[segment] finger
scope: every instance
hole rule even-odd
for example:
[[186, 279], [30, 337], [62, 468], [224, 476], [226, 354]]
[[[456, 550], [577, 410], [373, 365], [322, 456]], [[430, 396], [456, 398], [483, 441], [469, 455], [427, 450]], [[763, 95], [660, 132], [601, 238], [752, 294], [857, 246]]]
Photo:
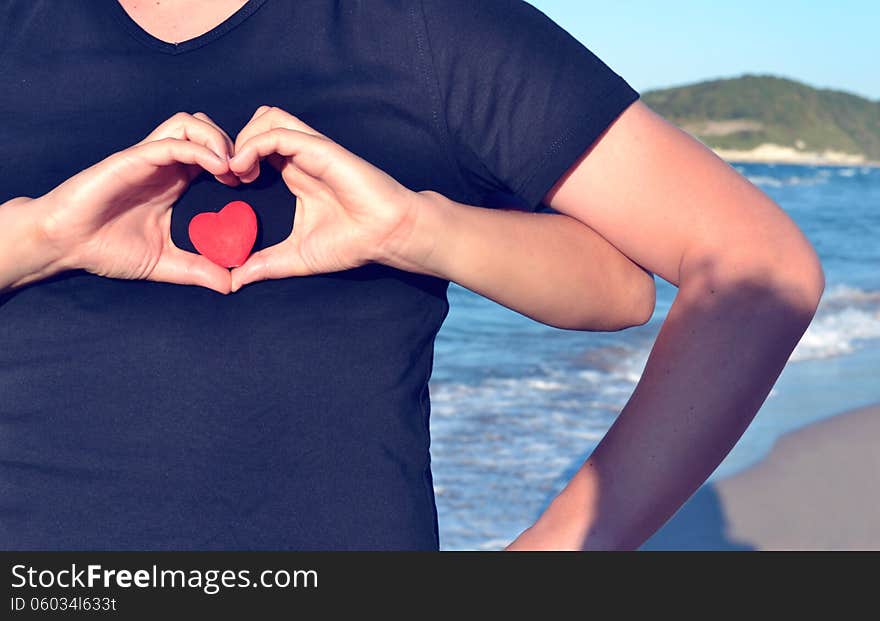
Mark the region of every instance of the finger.
[[[231, 138], [204, 113], [198, 112], [193, 115], [181, 112], [176, 114], [158, 127], [138, 145], [169, 138], [194, 142], [210, 149], [222, 159], [228, 159], [232, 154], [233, 144]], [[217, 176], [218, 181], [231, 186], [238, 185], [240, 181], [236, 175], [227, 172], [222, 175]]]
[[229, 294], [231, 282], [230, 272], [201, 255], [187, 252], [171, 244], [164, 251], [157, 264], [150, 275], [149, 280], [185, 285], [193, 285], [205, 287], [223, 294]]
[[243, 286], [250, 283], [265, 280], [308, 275], [312, 273], [302, 260], [292, 239], [287, 240], [254, 253], [240, 266], [232, 269], [231, 274], [231, 292], [236, 292]]
[[[233, 153], [235, 153], [238, 146], [244, 143], [248, 137], [254, 135], [253, 129], [256, 125], [257, 121], [273, 109], [271, 106], [264, 105], [257, 108], [254, 113], [236, 137], [235, 143], [233, 147]], [[259, 164], [255, 162], [248, 170], [244, 171], [238, 175], [241, 180], [246, 183], [252, 183], [259, 175], [260, 171]], [[280, 156], [274, 155], [269, 158], [274, 167]]]
[[252, 116], [245, 125], [246, 126], [273, 108], [272, 106], [266, 105], [260, 105], [255, 111]]
[[[325, 184], [314, 178], [309, 176], [290, 162], [278, 154], [271, 154], [265, 158], [272, 167], [279, 171], [287, 186], [294, 195], [301, 195], [310, 191], [315, 191], [321, 188], [326, 188]], [[240, 176], [241, 181], [245, 183], [251, 183], [259, 176], [260, 172], [259, 159], [256, 159], [256, 165], [244, 173]]]
[[292, 158], [294, 163], [302, 170], [313, 177], [324, 180], [330, 185], [344, 181], [338, 178], [338, 174], [332, 174], [334, 168], [338, 171], [338, 167], [330, 166], [331, 161], [348, 159], [355, 156], [327, 138], [289, 129], [276, 128], [255, 136], [244, 143], [229, 162], [231, 170], [237, 174], [242, 174], [251, 170], [256, 163], [261, 159], [275, 153]]
[[206, 114], [198, 112], [194, 115], [180, 111], [161, 124], [143, 140], [139, 144], [170, 138], [193, 141], [208, 147], [222, 159], [232, 155], [232, 140]]
[[[192, 115], [198, 119], [207, 123], [216, 129], [222, 136], [226, 145], [227, 159], [233, 155], [234, 151], [234, 144], [230, 136], [206, 114], [202, 112], [198, 112]], [[230, 172], [216, 178], [220, 182], [230, 186], [235, 186], [240, 185], [241, 181], [235, 174]]]
[[[318, 136], [324, 136], [300, 119], [280, 108], [269, 106], [260, 106], [236, 137], [234, 148], [235, 153], [244, 144], [255, 136], [277, 128], [293, 129]], [[243, 171], [241, 176], [243, 180], [247, 179], [251, 181], [259, 174], [259, 168], [253, 165], [247, 171]], [[278, 157], [269, 155], [270, 162], [275, 168], [280, 170], [281, 163]]]
[[235, 151], [248, 140], [254, 136], [276, 128], [282, 128], [291, 129], [318, 136], [324, 136], [297, 117], [280, 108], [268, 106], [260, 106], [236, 137], [234, 147]]
[[[227, 159], [231, 154], [230, 150], [232, 143], [231, 139], [204, 113], [198, 113], [191, 115], [184, 113], [178, 113], [161, 125], [142, 141], [138, 145], [165, 139], [188, 140], [204, 146], [210, 149], [222, 159]], [[241, 184], [237, 176], [227, 171], [214, 177], [220, 182], [233, 187]], [[190, 182], [202, 172], [198, 166], [191, 166], [188, 175]]]
[[153, 166], [167, 166], [177, 163], [183, 164], [196, 165], [216, 176], [222, 175], [229, 172], [228, 161], [220, 158], [210, 149], [203, 145], [185, 140], [170, 138], [165, 138], [139, 145], [122, 152], [123, 160], [127, 160], [129, 156], [139, 156]]
[[234, 153], [234, 144], [230, 136], [210, 117], [206, 113], [200, 112], [193, 113], [194, 118], [206, 123], [215, 129], [222, 137], [226, 146], [226, 154], [230, 156]]
[[234, 171], [230, 168], [231, 172], [237, 176], [242, 183], [253, 183], [259, 176], [261, 171], [260, 168], [260, 159], [256, 159], [248, 168], [248, 169], [242, 172]]

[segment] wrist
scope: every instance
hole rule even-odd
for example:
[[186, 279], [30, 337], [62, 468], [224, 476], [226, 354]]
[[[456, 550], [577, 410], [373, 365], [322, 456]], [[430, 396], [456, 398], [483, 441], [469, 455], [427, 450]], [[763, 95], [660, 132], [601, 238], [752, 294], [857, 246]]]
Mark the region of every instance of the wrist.
[[29, 238], [41, 257], [44, 265], [43, 269], [52, 274], [80, 267], [73, 258], [74, 254], [66, 238], [66, 231], [58, 230], [55, 215], [58, 207], [55, 202], [54, 194], [51, 192], [32, 200], [28, 208], [32, 216], [29, 228]]
[[0, 289], [14, 288], [47, 278], [57, 273], [71, 268], [66, 265], [64, 255], [59, 246], [51, 242], [46, 235], [45, 224], [50, 213], [48, 200], [44, 198], [17, 197], [0, 205], [0, 229], [15, 243], [3, 244], [1, 251], [3, 272], [0, 276]]
[[410, 192], [403, 217], [392, 234], [387, 236], [383, 244], [379, 246], [374, 261], [402, 270], [447, 278], [443, 252], [452, 237], [450, 230], [454, 221], [450, 213], [454, 205], [451, 200], [436, 192], [428, 190], [416, 192]]

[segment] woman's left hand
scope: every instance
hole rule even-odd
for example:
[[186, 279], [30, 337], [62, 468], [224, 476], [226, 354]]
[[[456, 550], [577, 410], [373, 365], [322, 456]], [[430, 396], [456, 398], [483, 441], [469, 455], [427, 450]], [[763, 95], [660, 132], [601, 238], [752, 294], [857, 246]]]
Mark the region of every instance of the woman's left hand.
[[297, 199], [293, 230], [285, 241], [252, 254], [244, 264], [232, 270], [232, 292], [253, 281], [340, 271], [357, 267], [388, 255], [392, 248], [403, 244], [413, 225], [415, 205], [419, 194], [408, 189], [384, 172], [281, 109], [264, 106], [259, 108], [236, 138], [234, 157], [230, 161], [230, 169], [244, 182], [252, 182], [259, 174], [261, 160], [266, 159], [281, 172], [284, 182]]

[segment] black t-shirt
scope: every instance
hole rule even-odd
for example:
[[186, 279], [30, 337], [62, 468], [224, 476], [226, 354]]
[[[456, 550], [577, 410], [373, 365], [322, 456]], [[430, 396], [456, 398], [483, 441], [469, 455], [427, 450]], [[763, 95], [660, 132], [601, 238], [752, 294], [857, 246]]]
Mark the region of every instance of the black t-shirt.
[[[0, 549], [435, 549], [439, 546], [429, 453], [429, 391], [434, 339], [448, 310], [446, 281], [373, 264], [345, 272], [255, 283], [227, 297], [199, 287], [108, 279], [75, 270], [0, 296]], [[148, 35], [113, 1], [12, 0], [0, 7], [0, 147], [0, 201], [17, 196], [39, 196], [101, 158], [134, 144], [176, 111], [206, 112], [233, 137], [261, 104], [282, 107], [414, 190], [433, 189], [459, 202], [484, 206], [515, 204], [538, 210], [545, 193], [639, 93], [539, 10], [519, 0], [253, 0], [211, 32], [174, 46]], [[191, 216], [241, 198], [255, 207], [260, 223], [257, 249], [279, 242], [291, 232], [295, 200], [269, 166], [255, 184], [231, 189], [203, 175], [173, 207], [172, 239], [192, 252], [186, 229]]]

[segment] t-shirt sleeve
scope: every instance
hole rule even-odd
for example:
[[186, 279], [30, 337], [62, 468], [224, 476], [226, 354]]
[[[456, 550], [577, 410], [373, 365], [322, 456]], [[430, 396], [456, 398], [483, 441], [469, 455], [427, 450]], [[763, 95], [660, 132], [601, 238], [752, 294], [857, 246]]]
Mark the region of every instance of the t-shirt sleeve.
[[540, 210], [545, 194], [606, 129], [640, 95], [627, 82], [573, 36], [532, 5], [522, 0], [422, 0], [428, 41], [441, 99], [441, 108], [455, 155], [468, 182], [484, 194], [512, 193], [527, 209]]

